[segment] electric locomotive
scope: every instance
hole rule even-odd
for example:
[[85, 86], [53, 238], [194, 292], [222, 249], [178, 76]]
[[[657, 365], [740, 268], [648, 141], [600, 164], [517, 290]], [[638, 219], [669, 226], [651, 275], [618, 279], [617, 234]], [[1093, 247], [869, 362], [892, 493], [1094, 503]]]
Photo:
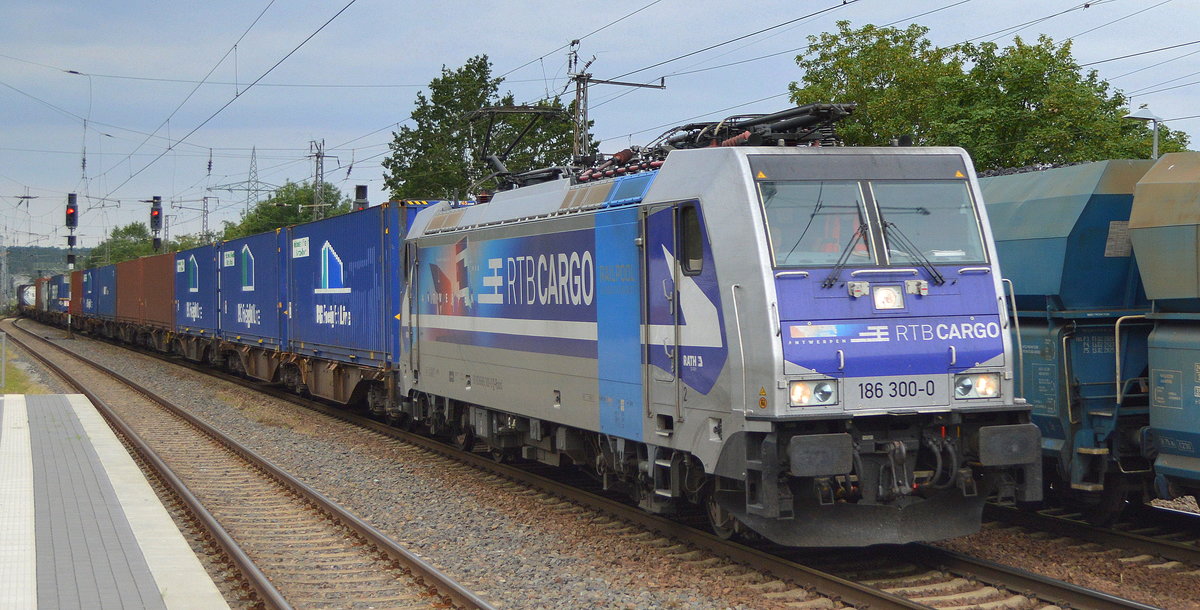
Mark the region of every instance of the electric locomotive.
[[626, 491], [648, 510], [669, 513], [697, 503], [719, 535], [755, 535], [793, 546], [855, 546], [947, 538], [977, 531], [985, 496], [1030, 502], [1041, 498], [1040, 437], [1026, 404], [1014, 398], [1014, 356], [996, 254], [970, 159], [961, 148], [845, 148], [832, 145], [829, 126], [852, 106], [810, 105], [785, 112], [681, 126], [645, 149], [622, 151], [593, 171], [558, 169], [517, 176], [488, 203], [457, 209], [442, 204], [419, 214], [405, 237], [397, 400], [387, 408], [391, 420], [447, 431], [464, 447], [484, 440], [500, 459], [515, 457], [583, 466], [608, 488]]

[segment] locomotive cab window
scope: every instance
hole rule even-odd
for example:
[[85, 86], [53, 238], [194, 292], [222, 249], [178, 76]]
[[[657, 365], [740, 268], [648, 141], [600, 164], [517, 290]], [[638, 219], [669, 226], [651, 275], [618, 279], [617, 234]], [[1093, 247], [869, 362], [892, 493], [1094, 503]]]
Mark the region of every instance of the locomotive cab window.
[[703, 234], [700, 223], [698, 207], [694, 205], [686, 205], [679, 209], [679, 261], [682, 271], [687, 275], [695, 275], [701, 273], [703, 268]]
[[962, 180], [923, 180], [919, 181], [874, 181], [870, 183], [871, 194], [879, 211], [884, 242], [887, 246], [887, 261], [895, 264], [911, 264], [926, 259], [933, 264], [948, 263], [985, 263], [986, 259], [979, 222], [967, 182]]
[[758, 182], [758, 187], [767, 222], [769, 238], [776, 266], [828, 266], [836, 264], [848, 248], [847, 262], [851, 265], [870, 265], [875, 261], [867, 226], [864, 197], [858, 181], [844, 180]]

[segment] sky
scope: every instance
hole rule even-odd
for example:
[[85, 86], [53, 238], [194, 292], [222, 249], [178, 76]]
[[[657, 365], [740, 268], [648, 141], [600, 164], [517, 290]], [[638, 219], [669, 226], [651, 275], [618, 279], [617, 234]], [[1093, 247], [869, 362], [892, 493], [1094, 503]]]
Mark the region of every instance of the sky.
[[7, 245], [65, 246], [64, 209], [68, 193], [78, 193], [80, 210], [79, 246], [96, 246], [112, 228], [147, 219], [150, 196], [161, 195], [171, 236], [201, 231], [205, 206], [211, 231], [245, 211], [252, 160], [265, 187], [313, 180], [313, 142], [323, 142], [325, 179], [352, 197], [355, 184], [367, 184], [372, 205], [387, 199], [381, 165], [394, 130], [405, 124], [417, 95], [444, 68], [455, 69], [475, 55], [487, 54], [504, 90], [526, 103], [567, 90], [569, 43], [578, 38], [580, 59], [596, 79], [667, 83], [664, 90], [597, 85], [590, 90], [590, 117], [604, 154], [649, 141], [672, 125], [739, 114], [773, 112], [788, 108], [787, 85], [803, 76], [795, 61], [810, 35], [836, 30], [836, 21], [903, 27], [918, 22], [935, 45], [988, 41], [1007, 47], [1016, 35], [1030, 41], [1045, 33], [1057, 42], [1072, 39], [1074, 58], [1132, 97], [1132, 109], [1145, 104], [1171, 128], [1189, 133], [1192, 149], [1200, 149], [1200, 43], [1200, 2], [1189, 0], [852, 0], [762, 0], [749, 4], [712, 0], [636, 0], [624, 3], [527, 0], [523, 2], [343, 0], [214, 0], [190, 2], [88, 0], [0, 0], [0, 213]]

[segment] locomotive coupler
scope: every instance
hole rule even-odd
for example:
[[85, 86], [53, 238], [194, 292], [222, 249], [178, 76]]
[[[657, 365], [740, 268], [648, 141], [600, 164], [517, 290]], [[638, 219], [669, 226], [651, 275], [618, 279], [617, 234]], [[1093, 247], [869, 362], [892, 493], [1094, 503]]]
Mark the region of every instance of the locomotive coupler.
[[[892, 440], [883, 445], [886, 462], [880, 465], [879, 488], [878, 496], [885, 502], [912, 493], [912, 487], [909, 483], [907, 460], [907, 451], [904, 441], [898, 440]], [[885, 479], [885, 471], [890, 475]], [[885, 489], [885, 480], [889, 488]]]

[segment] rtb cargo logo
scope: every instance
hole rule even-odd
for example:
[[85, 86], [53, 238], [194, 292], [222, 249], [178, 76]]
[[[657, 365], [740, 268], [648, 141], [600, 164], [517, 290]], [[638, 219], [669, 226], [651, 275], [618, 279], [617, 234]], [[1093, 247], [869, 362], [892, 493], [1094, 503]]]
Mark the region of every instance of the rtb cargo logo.
[[790, 327], [789, 336], [800, 344], [881, 343], [895, 341], [941, 341], [971, 339], [988, 339], [1000, 337], [1001, 332], [1000, 325], [996, 322], [963, 322], [955, 324], [898, 324], [893, 326], [873, 324], [856, 324], [794, 325]]
[[485, 291], [477, 295], [477, 300], [480, 304], [549, 305], [579, 305], [590, 306], [594, 300], [595, 282], [595, 266], [592, 253], [586, 250], [581, 252], [577, 251], [487, 259], [488, 275], [484, 276], [482, 281]]

